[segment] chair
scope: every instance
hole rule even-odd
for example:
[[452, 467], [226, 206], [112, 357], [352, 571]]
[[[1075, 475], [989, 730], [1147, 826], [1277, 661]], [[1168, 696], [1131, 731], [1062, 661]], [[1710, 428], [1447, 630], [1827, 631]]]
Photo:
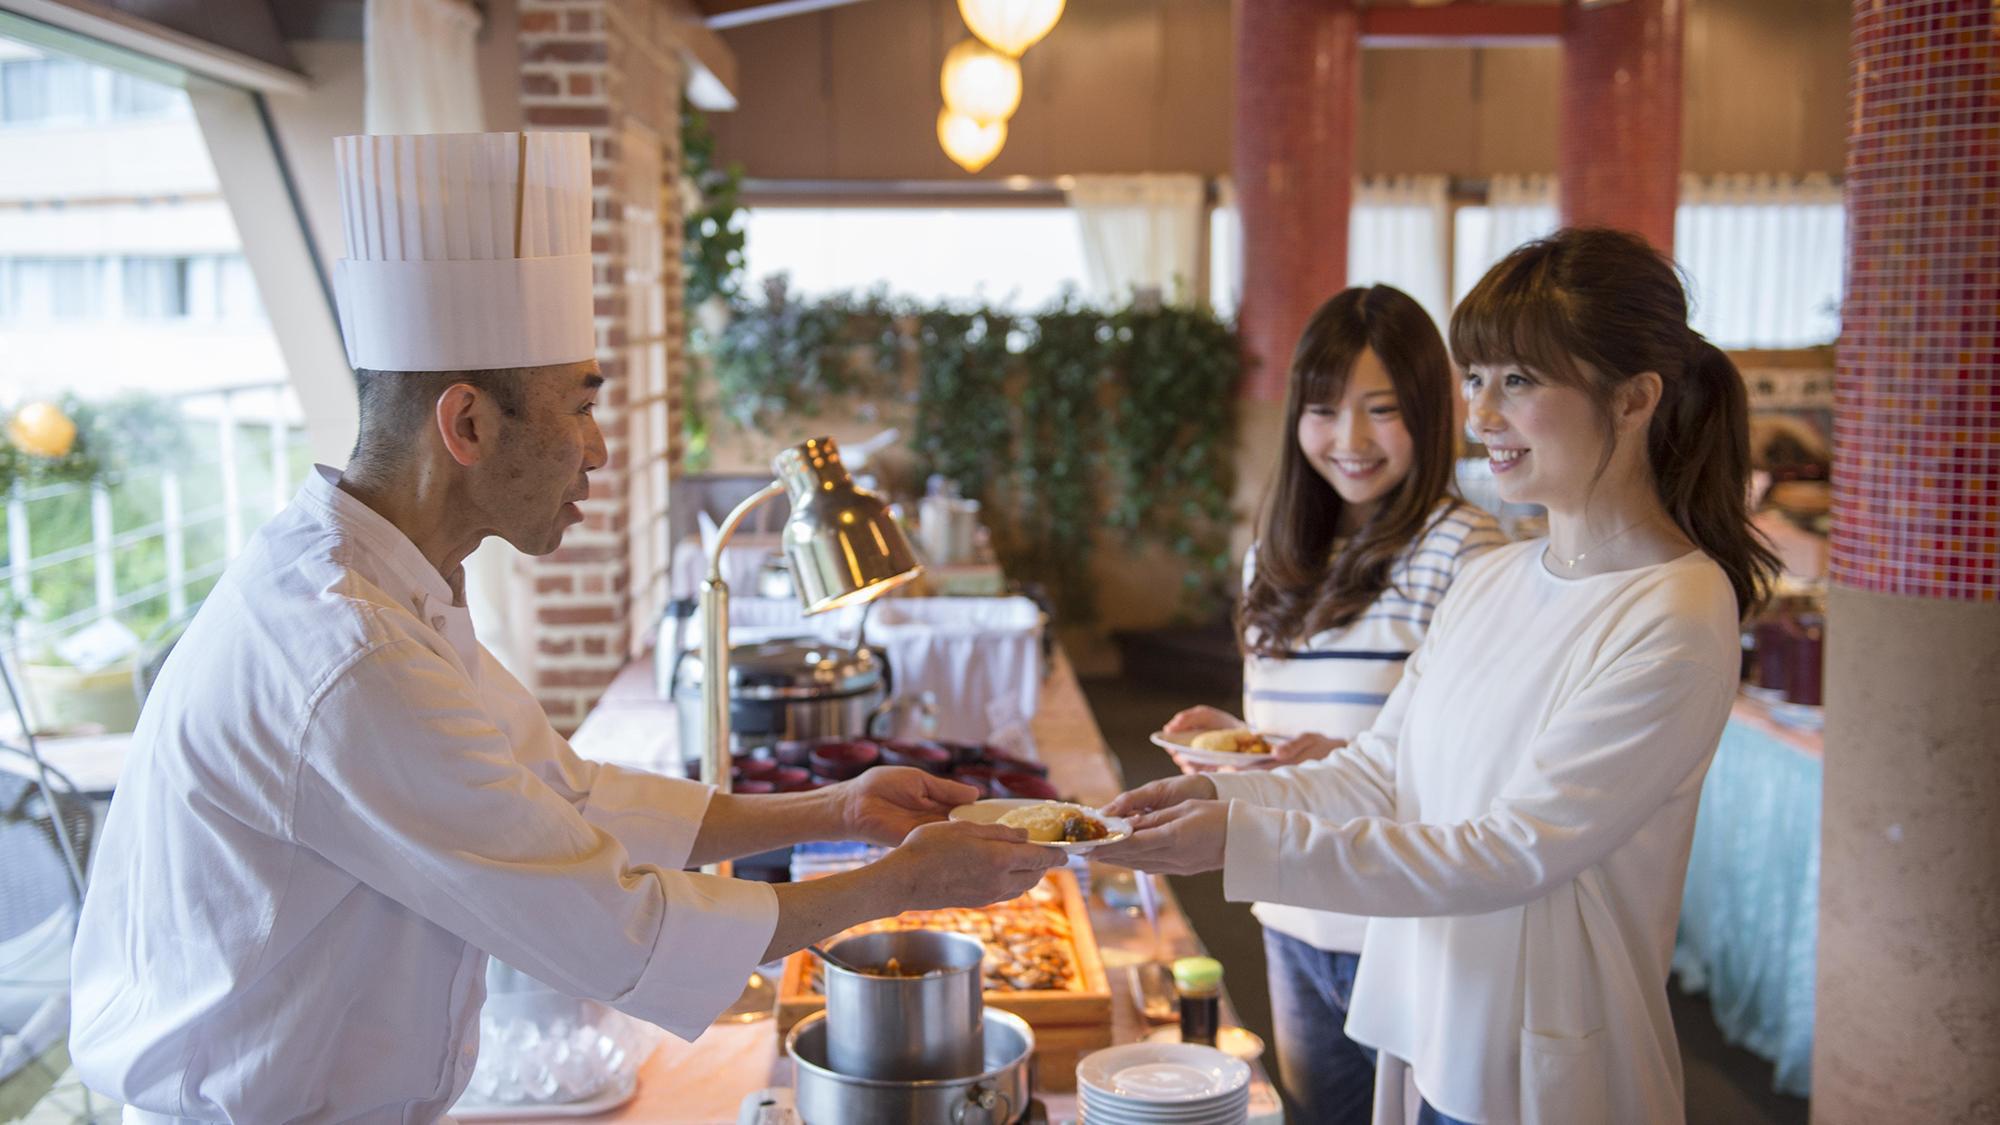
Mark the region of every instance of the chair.
[[[0, 772], [0, 1121], [18, 1120], [44, 1099], [68, 1070], [69, 960], [80, 900], [58, 832], [65, 832], [80, 864], [87, 864], [96, 822], [90, 807], [57, 772], [50, 772], [56, 807], [52, 810], [36, 781], [10, 772]], [[0, 754], [26, 755], [23, 750], [0, 744]]]

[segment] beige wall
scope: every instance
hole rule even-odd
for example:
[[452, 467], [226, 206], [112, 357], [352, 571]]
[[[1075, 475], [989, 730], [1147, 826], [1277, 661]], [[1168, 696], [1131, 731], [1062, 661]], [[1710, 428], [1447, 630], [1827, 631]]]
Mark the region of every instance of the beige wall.
[[[943, 53], [965, 33], [953, 0], [866, 0], [848, 6], [723, 32], [739, 61], [743, 108], [716, 118], [722, 152], [757, 178], [932, 179], [964, 175], [939, 153], [933, 134]], [[1232, 62], [1230, 0], [1095, 0], [1071, 6], [1054, 33], [1024, 58], [1025, 93], [1004, 152], [981, 176], [1187, 171], [1218, 176], [1229, 171]], [[1685, 165], [1689, 171], [1840, 172], [1843, 158], [1848, 5], [1840, 0], [1691, 0], [1688, 31]], [[1559, 51], [1543, 48], [1371, 49], [1364, 54], [1358, 162], [1362, 174], [1553, 172]]]

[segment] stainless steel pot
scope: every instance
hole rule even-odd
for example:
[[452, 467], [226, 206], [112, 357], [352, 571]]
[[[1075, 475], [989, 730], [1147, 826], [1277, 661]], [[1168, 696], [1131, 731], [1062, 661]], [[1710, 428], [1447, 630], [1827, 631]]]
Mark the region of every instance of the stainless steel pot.
[[[884, 651], [871, 646], [849, 649], [804, 637], [731, 646], [728, 664], [728, 696], [730, 704], [732, 750], [785, 741], [862, 737], [889, 695], [890, 678]], [[699, 648], [682, 652], [675, 662], [671, 680], [683, 760], [696, 764], [706, 740], [702, 693], [703, 660]]]
[[839, 1074], [863, 1078], [909, 1080], [955, 1077], [980, 1072], [983, 1053], [981, 1038], [983, 943], [968, 935], [927, 930], [859, 934], [834, 943], [828, 950], [832, 957], [859, 970], [886, 970], [892, 960], [899, 975], [850, 971], [827, 961], [823, 966], [828, 1026], [828, 1065]]
[[797, 1024], [786, 1038], [785, 1049], [794, 1064], [796, 1108], [807, 1125], [1010, 1125], [1026, 1118], [1033, 1086], [1034, 1035], [1025, 1020], [998, 1009], [983, 1012], [983, 1055], [980, 1073], [959, 1078], [906, 1081], [859, 1078], [839, 1073], [827, 1066], [827, 1026], [825, 1013], [814, 1013]]

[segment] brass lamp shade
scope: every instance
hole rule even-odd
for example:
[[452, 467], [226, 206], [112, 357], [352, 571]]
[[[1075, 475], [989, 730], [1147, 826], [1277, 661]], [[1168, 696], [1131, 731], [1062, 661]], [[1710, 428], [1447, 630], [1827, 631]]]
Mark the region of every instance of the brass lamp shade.
[[811, 439], [781, 453], [773, 461], [773, 472], [786, 490], [791, 510], [781, 538], [796, 588], [807, 615], [867, 601], [918, 576], [922, 569], [901, 530], [879, 497], [855, 486], [831, 438]]

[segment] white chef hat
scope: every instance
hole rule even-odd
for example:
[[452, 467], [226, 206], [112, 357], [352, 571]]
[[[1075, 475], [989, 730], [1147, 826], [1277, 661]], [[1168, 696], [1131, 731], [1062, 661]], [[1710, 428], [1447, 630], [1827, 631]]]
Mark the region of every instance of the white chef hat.
[[334, 288], [350, 366], [389, 371], [447, 371], [538, 366], [588, 360], [595, 352], [590, 234], [592, 206], [589, 137], [583, 133], [505, 133], [345, 136], [335, 141], [347, 255], [336, 266]]

